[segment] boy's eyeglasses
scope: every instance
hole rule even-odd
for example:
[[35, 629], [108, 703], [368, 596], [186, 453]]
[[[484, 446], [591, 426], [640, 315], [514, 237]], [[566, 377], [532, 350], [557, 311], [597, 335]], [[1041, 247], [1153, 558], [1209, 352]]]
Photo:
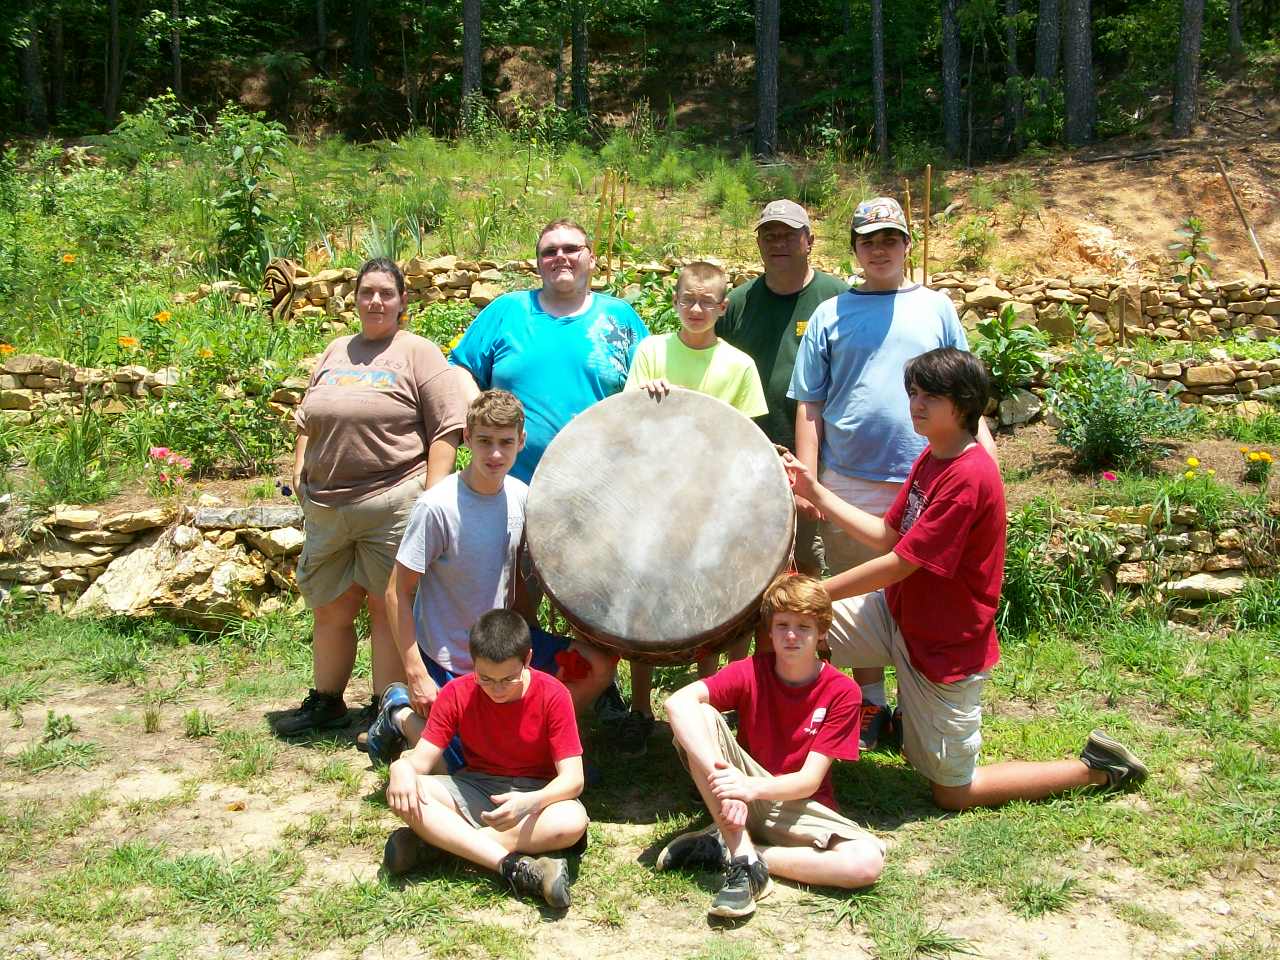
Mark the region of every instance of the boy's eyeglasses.
[[558, 246], [543, 249], [539, 252], [539, 256], [544, 259], [550, 259], [562, 254], [567, 257], [572, 257], [576, 256], [586, 249], [586, 246], [581, 244], [563, 244]]
[[478, 674], [475, 675], [475, 682], [479, 685], [489, 688], [496, 688], [505, 687], [517, 684], [521, 681], [523, 670], [522, 673], [511, 677], [497, 678], [492, 678]]
[[683, 296], [677, 299], [677, 303], [680, 308], [691, 309], [696, 306], [705, 311], [711, 310], [720, 305], [723, 301], [719, 299], [703, 298], [694, 298]]

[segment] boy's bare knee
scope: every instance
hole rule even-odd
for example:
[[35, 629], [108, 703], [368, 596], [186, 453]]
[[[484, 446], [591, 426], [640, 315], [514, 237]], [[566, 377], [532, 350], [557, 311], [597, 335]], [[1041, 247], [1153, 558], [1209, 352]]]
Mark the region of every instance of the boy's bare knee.
[[948, 786], [936, 783], [931, 783], [934, 804], [945, 810], [954, 812], [963, 811], [972, 805], [970, 785], [966, 784], [961, 786]]
[[877, 840], [869, 839], [849, 843], [846, 848], [841, 848], [844, 886], [850, 889], [856, 889], [869, 886], [877, 881], [883, 872], [885, 861], [885, 855], [883, 847]]

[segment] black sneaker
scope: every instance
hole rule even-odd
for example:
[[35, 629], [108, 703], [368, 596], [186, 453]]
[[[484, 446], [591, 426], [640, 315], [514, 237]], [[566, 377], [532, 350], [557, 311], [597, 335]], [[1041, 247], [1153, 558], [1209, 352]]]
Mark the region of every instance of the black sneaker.
[[605, 723], [616, 723], [626, 719], [630, 711], [622, 695], [615, 679], [597, 698], [592, 706], [598, 718]]
[[278, 719], [273, 727], [279, 736], [291, 736], [315, 730], [342, 726], [346, 724], [347, 707], [340, 693], [323, 693], [312, 688], [297, 709]]
[[658, 871], [665, 871], [686, 868], [725, 870], [729, 864], [728, 852], [717, 827], [714, 823], [708, 827], [681, 834], [668, 843], [658, 855], [655, 866]]
[[565, 860], [548, 857], [533, 857], [512, 853], [502, 860], [500, 868], [501, 874], [518, 894], [542, 898], [551, 908], [564, 909], [570, 906], [569, 878]]
[[756, 901], [768, 895], [772, 889], [772, 881], [767, 868], [763, 860], [748, 861], [746, 857], [737, 857], [730, 862], [725, 874], [725, 880], [708, 911], [709, 917], [738, 918], [749, 916], [756, 910]]
[[422, 839], [410, 827], [401, 827], [392, 832], [385, 845], [382, 865], [387, 874], [394, 876], [400, 876], [440, 858], [443, 852]]
[[647, 751], [647, 742], [655, 727], [655, 718], [636, 711], [630, 711], [613, 730], [611, 738], [613, 752], [619, 757], [626, 759], [634, 759], [644, 756]]
[[860, 751], [864, 752], [876, 750], [888, 744], [892, 731], [892, 715], [889, 706], [867, 702], [862, 705], [860, 729]]
[[1124, 746], [1100, 730], [1094, 730], [1090, 734], [1079, 758], [1091, 769], [1105, 771], [1108, 778], [1108, 789], [1120, 789], [1143, 782], [1148, 777], [1148, 769], [1135, 755]]

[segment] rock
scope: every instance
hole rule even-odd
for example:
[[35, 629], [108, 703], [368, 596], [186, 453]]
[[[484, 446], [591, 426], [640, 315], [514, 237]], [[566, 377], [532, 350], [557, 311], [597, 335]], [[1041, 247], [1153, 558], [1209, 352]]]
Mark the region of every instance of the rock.
[[7, 389], [0, 391], [0, 410], [13, 410], [28, 411], [35, 407], [37, 402], [37, 395], [35, 391], [28, 389]]
[[197, 500], [197, 507], [212, 507], [221, 506], [225, 503], [220, 497], [207, 493], [202, 493]]
[[116, 369], [111, 378], [118, 383], [126, 383], [145, 382], [148, 377], [152, 375], [150, 371], [145, 366], [139, 365], [126, 365]]
[[131, 534], [94, 529], [96, 530], [66, 530], [59, 533], [60, 538], [72, 543], [101, 546], [117, 546], [132, 542], [134, 538]]
[[1110, 522], [1120, 524], [1136, 524], [1145, 527], [1149, 526], [1154, 512], [1154, 507], [1150, 505], [1142, 505], [1129, 507], [1114, 507], [1107, 509], [1104, 515]]
[[1087, 296], [1083, 296], [1074, 292], [1069, 289], [1050, 289], [1046, 291], [1046, 298], [1062, 303], [1083, 306], [1087, 306], [1089, 301]]
[[0, 581], [13, 582], [24, 584], [40, 584], [50, 580], [52, 573], [36, 562], [28, 561], [20, 562], [0, 563]]
[[1029, 390], [1017, 388], [1011, 396], [999, 402], [999, 418], [1002, 426], [1020, 425], [1031, 422], [1039, 415], [1043, 407], [1042, 400]]
[[1233, 383], [1237, 376], [1231, 367], [1225, 364], [1218, 363], [1216, 364], [1203, 364], [1187, 367], [1182, 378], [1184, 383], [1188, 386], [1201, 386], [1224, 385]]
[[1246, 554], [1241, 550], [1230, 550], [1206, 557], [1202, 569], [1208, 572], [1230, 570], [1244, 570], [1250, 567]]
[[[1062, 311], [1057, 309], [1050, 309], [1041, 313], [1036, 320], [1036, 326], [1049, 336], [1051, 340], [1058, 342], [1069, 341], [1075, 337], [1075, 328], [1071, 318]], [[1109, 330], [1105, 322], [1094, 320], [1101, 328]]]
[[50, 570], [82, 569], [108, 565], [113, 558], [113, 553], [108, 547], [71, 544], [55, 539], [52, 544], [30, 558], [37, 563]]
[[1251, 399], [1262, 400], [1273, 403], [1280, 402], [1280, 386], [1269, 386], [1271, 387], [1260, 388], [1256, 390], [1250, 395]]
[[1181, 580], [1166, 584], [1164, 588], [1167, 595], [1176, 599], [1195, 600], [1215, 600], [1234, 597], [1244, 590], [1248, 580], [1240, 573], [1224, 572], [1202, 572]]
[[1218, 532], [1216, 539], [1215, 544], [1218, 549], [1226, 551], [1239, 550], [1243, 545], [1244, 541], [1240, 531], [1235, 527], [1224, 529]]
[[174, 549], [182, 551], [189, 550], [202, 541], [200, 533], [196, 528], [186, 525], [179, 525], [174, 528], [171, 534], [171, 542]]
[[61, 593], [77, 592], [88, 586], [92, 581], [89, 576], [82, 573], [70, 570], [63, 570], [48, 582], [56, 592]]
[[301, 553], [305, 540], [304, 532], [294, 527], [283, 527], [268, 531], [264, 531], [252, 529], [240, 531], [240, 536], [267, 557], [274, 560], [297, 555]]
[[1036, 310], [1032, 303], [1010, 300], [1002, 309], [1010, 309], [1013, 315], [1011, 325], [1015, 327], [1033, 326], [1036, 321]]
[[168, 507], [154, 507], [146, 510], [129, 512], [114, 515], [104, 520], [101, 525], [103, 529], [119, 533], [131, 533], [166, 526], [174, 519], [175, 511]]
[[477, 281], [471, 285], [469, 295], [470, 302], [477, 306], [482, 307], [486, 306], [505, 292], [500, 285], [490, 282]]
[[982, 285], [965, 295], [964, 302], [965, 306], [981, 309], [988, 309], [997, 308], [1011, 300], [1012, 295], [990, 283]]
[[201, 538], [190, 550], [176, 551], [169, 537], [156, 536], [113, 561], [106, 571], [87, 589], [69, 613], [74, 617], [112, 615], [147, 617], [161, 613], [206, 629], [220, 630], [230, 622], [255, 615], [255, 603], [266, 585], [267, 572], [238, 545], [226, 551]]
[[181, 374], [177, 367], [163, 367], [150, 374], [144, 381], [147, 386], [156, 387], [170, 387], [179, 383], [181, 378]]
[[98, 528], [101, 517], [100, 512], [95, 510], [64, 505], [55, 505], [45, 523], [50, 526], [66, 527], [81, 530], [89, 530]]
[[487, 268], [481, 270], [478, 274], [478, 280], [499, 283], [502, 281], [502, 275], [499, 270], [492, 268]]
[[1206, 530], [1192, 530], [1187, 535], [1189, 542], [1190, 549], [1199, 554], [1209, 554], [1213, 553], [1214, 547], [1214, 538], [1212, 533]]
[[254, 506], [223, 508], [212, 507], [197, 509], [192, 522], [200, 530], [238, 530], [244, 528], [255, 528], [267, 530], [283, 527], [301, 527], [303, 516], [301, 506]]
[[1140, 563], [1122, 563], [1116, 568], [1115, 577], [1117, 584], [1129, 586], [1142, 586], [1148, 584], [1151, 579], [1151, 567], [1149, 563], [1138, 562]]
[[7, 358], [0, 367], [4, 372], [17, 375], [43, 374], [45, 362], [48, 358], [33, 354], [16, 354]]

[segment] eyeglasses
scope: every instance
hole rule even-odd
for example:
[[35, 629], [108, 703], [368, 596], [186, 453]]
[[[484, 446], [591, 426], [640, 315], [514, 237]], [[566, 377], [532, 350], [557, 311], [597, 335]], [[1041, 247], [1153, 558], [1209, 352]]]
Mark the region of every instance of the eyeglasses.
[[702, 298], [694, 298], [686, 296], [682, 296], [677, 299], [678, 306], [685, 309], [691, 309], [695, 306], [704, 311], [709, 311], [720, 305], [723, 301], [722, 299]]
[[562, 255], [568, 257], [572, 257], [576, 256], [586, 249], [586, 246], [582, 244], [564, 244], [557, 246], [543, 249], [539, 252], [539, 256], [544, 259], [551, 259], [557, 256]]
[[518, 684], [522, 678], [523, 671], [515, 676], [500, 678], [492, 678], [475, 673], [475, 682], [479, 685], [489, 688], [497, 688], [510, 686], [514, 684]]

